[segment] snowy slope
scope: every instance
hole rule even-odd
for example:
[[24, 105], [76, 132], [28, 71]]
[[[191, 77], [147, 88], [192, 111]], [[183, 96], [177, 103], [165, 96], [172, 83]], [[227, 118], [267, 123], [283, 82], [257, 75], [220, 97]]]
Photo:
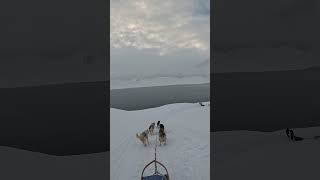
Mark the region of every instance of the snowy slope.
[[22, 150], [6, 147], [0, 147], [0, 180], [18, 180], [22, 179], [27, 180], [74, 180], [101, 180], [107, 178], [106, 171], [108, 161], [107, 157], [107, 153], [100, 153], [84, 155], [64, 156], [56, 156]]
[[[197, 103], [193, 104], [182, 103], [180, 104], [173, 104], [155, 108], [136, 111], [127, 111], [116, 109], [111, 109], [110, 147], [111, 167], [110, 172], [112, 180], [139, 179], [142, 171], [146, 164], [154, 159], [154, 148], [156, 141], [156, 136], [149, 136], [150, 146], [144, 147], [140, 141], [136, 139], [135, 134], [146, 130], [151, 123], [159, 120], [164, 124], [167, 134], [167, 145], [163, 146], [157, 148], [157, 159], [165, 165], [169, 172], [171, 179], [176, 180], [210, 180], [210, 174], [209, 167], [210, 163], [210, 147], [209, 140], [210, 106], [201, 106]], [[152, 173], [153, 167], [145, 173]]]
[[319, 154], [320, 150], [320, 139], [315, 137], [320, 135], [320, 127], [313, 127], [315, 128], [294, 129], [295, 135], [306, 139], [302, 141], [296, 142], [289, 141], [284, 130], [268, 133], [245, 131], [240, 131], [218, 132], [213, 133], [213, 152], [214, 150], [213, 159], [213, 177], [217, 180], [232, 180], [236, 179], [257, 180], [267, 180], [284, 179], [297, 180], [306, 179], [311, 180], [320, 178], [319, 167], [320, 158]]

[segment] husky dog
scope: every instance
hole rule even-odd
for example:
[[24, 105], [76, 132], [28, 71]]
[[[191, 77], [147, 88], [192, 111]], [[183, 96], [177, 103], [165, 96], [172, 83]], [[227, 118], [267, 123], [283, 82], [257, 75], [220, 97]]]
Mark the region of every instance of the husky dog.
[[164, 131], [164, 125], [162, 124], [159, 125], [161, 131], [162, 128]]
[[149, 132], [150, 131], [147, 130], [143, 131], [139, 136], [137, 132], [136, 135], [136, 136], [144, 145], [145, 147], [148, 143], [149, 144], [148, 138], [148, 134]]
[[160, 145], [161, 147], [161, 143], [165, 143], [163, 144], [166, 145], [166, 134], [164, 130], [164, 129], [161, 128], [159, 131], [159, 138]]
[[166, 144], [166, 134], [164, 129], [164, 125], [162, 124], [160, 124], [159, 135], [159, 137], [160, 147], [162, 142], [163, 142], [165, 146]]
[[149, 127], [149, 131], [150, 135], [153, 135], [154, 133], [155, 123], [153, 122]]
[[159, 120], [157, 123], [157, 128], [159, 128], [160, 122]]

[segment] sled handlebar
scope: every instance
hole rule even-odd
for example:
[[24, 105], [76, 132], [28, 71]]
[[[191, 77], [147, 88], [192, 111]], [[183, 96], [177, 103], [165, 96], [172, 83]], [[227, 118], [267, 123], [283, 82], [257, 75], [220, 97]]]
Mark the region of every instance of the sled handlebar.
[[169, 180], [169, 174], [166, 167], [161, 163], [158, 161], [154, 160], [152, 161], [145, 166], [142, 172], [141, 176], [141, 180], [143, 180], [143, 175], [146, 168], [153, 163], [158, 163], [159, 164], [165, 169], [167, 177], [167, 180]]

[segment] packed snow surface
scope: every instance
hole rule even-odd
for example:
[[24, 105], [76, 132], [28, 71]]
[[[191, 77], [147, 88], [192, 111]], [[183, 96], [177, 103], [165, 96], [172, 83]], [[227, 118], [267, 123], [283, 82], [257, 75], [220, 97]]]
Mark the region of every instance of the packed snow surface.
[[50, 155], [7, 147], [0, 147], [0, 179], [3, 180], [61, 180], [100, 180], [108, 178], [106, 174], [106, 170], [108, 161], [107, 154], [106, 152], [100, 153], [66, 156], [58, 156]]
[[294, 180], [309, 179], [307, 180], [320, 179], [319, 166], [320, 158], [319, 154], [320, 150], [320, 127], [314, 127], [308, 128], [293, 129], [296, 136], [306, 138], [302, 141], [291, 141], [288, 139], [284, 130], [272, 132], [235, 131], [217, 132], [213, 133], [213, 157], [213, 178], [216, 180], [233, 180], [237, 179], [254, 180], [274, 180], [287, 179]]
[[[169, 171], [170, 179], [175, 180], [210, 180], [210, 109], [209, 102], [205, 102], [205, 106], [201, 106], [197, 103], [183, 103], [167, 105], [155, 108], [133, 111], [127, 111], [111, 108], [110, 149], [111, 166], [110, 170], [111, 180], [119, 180], [140, 179], [144, 166], [154, 159], [155, 145], [157, 138], [158, 128], [155, 129], [156, 135], [149, 136], [149, 145], [145, 147], [135, 136], [136, 133], [140, 133], [148, 128], [151, 123], [159, 121], [164, 125], [167, 137], [167, 145], [157, 146], [157, 160], [164, 164]], [[154, 173], [154, 166], [151, 165], [145, 172], [145, 176]], [[165, 172], [159, 166], [158, 171]]]

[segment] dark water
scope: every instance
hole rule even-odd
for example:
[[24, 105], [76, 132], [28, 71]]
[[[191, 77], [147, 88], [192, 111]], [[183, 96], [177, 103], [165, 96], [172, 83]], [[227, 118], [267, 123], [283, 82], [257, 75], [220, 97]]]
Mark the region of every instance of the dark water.
[[74, 83], [64, 84], [46, 85], [34, 87], [25, 87], [0, 89], [0, 146], [6, 146], [54, 155], [69, 155], [86, 154], [102, 152], [109, 150], [109, 111], [106, 110], [109, 100], [109, 82], [91, 82], [89, 83]]
[[320, 69], [316, 68], [288, 71], [264, 72], [236, 73], [228, 73], [214, 74], [212, 78], [215, 86], [212, 90], [213, 102], [213, 106], [211, 126], [211, 131], [251, 130], [258, 131], [275, 131], [287, 128], [300, 128], [318, 126], [320, 125]]
[[110, 95], [110, 107], [127, 110], [136, 110], [157, 107], [168, 104], [177, 103], [192, 103], [204, 101], [210, 101], [210, 83], [206, 84], [179, 85], [147, 87], [136, 88], [120, 89], [111, 90]]

